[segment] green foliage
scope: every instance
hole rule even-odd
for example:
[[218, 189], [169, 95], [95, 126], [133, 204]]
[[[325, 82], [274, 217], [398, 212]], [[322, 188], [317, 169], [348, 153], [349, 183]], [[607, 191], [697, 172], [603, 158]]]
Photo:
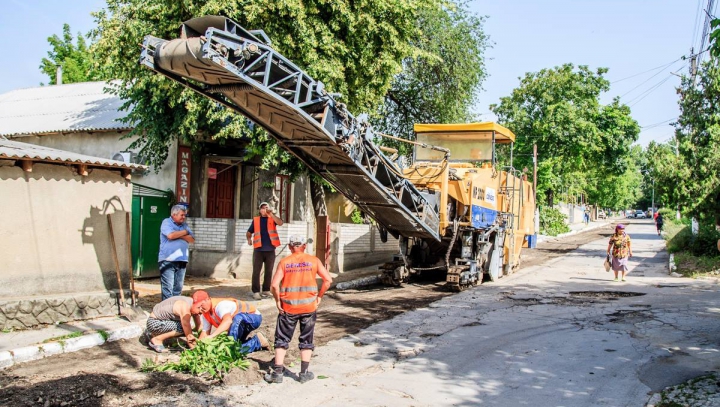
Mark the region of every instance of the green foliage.
[[671, 204], [680, 204], [684, 211], [699, 217], [709, 216], [716, 222], [720, 221], [720, 107], [717, 102], [720, 98], [720, 65], [713, 59], [700, 66], [696, 81], [687, 77], [683, 78], [680, 91], [681, 95], [679, 103], [681, 112], [676, 124], [676, 139], [678, 143], [678, 156], [675, 161], [676, 168], [664, 172], [663, 176], [673, 181], [666, 186], [675, 190], [673, 197], [677, 200]]
[[540, 207], [540, 234], [551, 236], [556, 236], [559, 234], [571, 231], [567, 224], [567, 216], [563, 214], [557, 209], [543, 206], [544, 207]]
[[89, 52], [87, 44], [83, 35], [78, 33], [76, 44], [74, 44], [69, 24], [63, 24], [63, 38], [53, 35], [47, 39], [52, 49], [48, 53], [48, 57], [42, 59], [40, 67], [41, 71], [48, 76], [50, 85], [57, 85], [57, 77], [56, 72], [58, 66], [62, 66], [62, 83], [73, 83], [100, 80], [104, 78], [100, 70], [96, 69], [93, 63], [93, 54]]
[[684, 224], [679, 222], [671, 221], [669, 222], [666, 220], [663, 227], [663, 236], [667, 242], [667, 249], [669, 253], [677, 253], [688, 249], [692, 240], [692, 234], [690, 226]]
[[361, 211], [356, 208], [355, 207], [353, 211], [351, 214], [351, 221], [355, 224], [361, 224], [365, 223], [364, 218]]
[[[419, 30], [412, 36], [411, 43], [417, 50], [404, 59], [402, 72], [394, 76], [391, 86], [384, 98], [384, 102], [372, 121], [375, 126], [383, 132], [414, 140], [413, 127], [414, 123], [460, 123], [474, 120], [470, 109], [476, 104], [478, 92], [487, 74], [484, 61], [484, 53], [489, 41], [483, 30], [484, 18], [471, 13], [463, 2], [457, 5], [449, 3], [443, 8], [427, 8], [420, 11], [418, 19]], [[412, 150], [408, 144], [383, 139], [382, 143], [399, 149], [402, 155]]]
[[76, 331], [69, 334], [59, 336], [46, 339], [41, 343], [46, 343], [58, 341], [58, 342], [67, 340], [68, 339], [79, 337], [84, 335], [84, 332], [80, 331]]
[[273, 47], [317, 79], [324, 82], [328, 90], [344, 94], [343, 100], [351, 112], [374, 111], [390, 87], [393, 79], [402, 69], [402, 61], [420, 52], [412, 40], [421, 36], [418, 19], [447, 3], [440, 0], [430, 0], [421, 2], [370, 0], [364, 2], [319, 0], [260, 0], [237, 2], [218, 0], [191, 0], [180, 2], [169, 2], [162, 0], [107, 0], [107, 9], [94, 14], [99, 27], [92, 33], [97, 40], [93, 47], [97, 64], [122, 81], [113, 91], [127, 101], [125, 108], [133, 108], [126, 120], [136, 126], [131, 134], [140, 137], [133, 147], [139, 147], [156, 167], [165, 161], [168, 148], [176, 137], [194, 145], [197, 134], [205, 134], [217, 139], [232, 137], [247, 137], [257, 144], [250, 149], [256, 154], [261, 153], [265, 167], [277, 162], [276, 168], [289, 174], [294, 174], [303, 167], [280, 150], [276, 143], [270, 143], [263, 130], [249, 127], [242, 116], [217, 106], [209, 100], [138, 65], [139, 46], [144, 36], [150, 34], [163, 38], [176, 38], [178, 25], [191, 18], [210, 14], [229, 16], [248, 29], [263, 29], [273, 41]]
[[237, 367], [246, 370], [250, 365], [246, 358], [246, 352], [243, 351], [241, 343], [226, 335], [220, 335], [215, 337], [198, 341], [196, 346], [192, 349], [184, 351], [180, 356], [180, 360], [176, 362], [167, 362], [163, 364], [154, 364], [152, 361], [146, 360], [141, 368], [144, 371], [175, 371], [193, 374], [198, 376], [206, 374], [213, 378], [221, 378], [233, 368]]
[[629, 108], [617, 99], [607, 105], [600, 104], [600, 95], [609, 90], [610, 83], [604, 76], [607, 68], [600, 68], [593, 72], [586, 66], [576, 67], [572, 63], [527, 74], [510, 96], [501, 98], [500, 104], [491, 105], [491, 109], [498, 117], [500, 123], [505, 125], [516, 134], [515, 153], [517, 157], [513, 163], [516, 168], [532, 167], [532, 149], [535, 142], [538, 147], [538, 191], [545, 192], [546, 196], [538, 199], [552, 204], [555, 192], [563, 190], [569, 195], [594, 194], [592, 202], [615, 209], [621, 209], [618, 203], [639, 195], [636, 191], [640, 186], [639, 176], [626, 179], [638, 167], [639, 154], [632, 152], [631, 144], [637, 140], [640, 129], [636, 121], [631, 117]]

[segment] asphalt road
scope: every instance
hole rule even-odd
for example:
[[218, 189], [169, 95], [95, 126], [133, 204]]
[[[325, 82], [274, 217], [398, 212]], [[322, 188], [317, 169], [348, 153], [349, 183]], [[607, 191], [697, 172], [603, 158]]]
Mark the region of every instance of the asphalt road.
[[497, 283], [480, 286], [372, 326], [359, 334], [331, 342], [317, 349], [310, 368], [321, 378], [302, 385], [296, 381], [296, 366], [282, 384], [228, 387], [212, 390], [210, 395], [194, 395], [200, 404], [216, 400], [247, 405], [408, 406], [525, 406], [643, 406], [653, 393], [720, 367], [720, 326], [717, 322], [720, 312], [717, 280], [694, 280], [667, 276], [668, 256], [651, 220], [632, 220], [627, 230], [633, 239], [634, 255], [627, 283], [612, 282], [612, 273], [606, 273], [602, 266], [607, 239], [596, 240], [562, 256], [504, 278]]

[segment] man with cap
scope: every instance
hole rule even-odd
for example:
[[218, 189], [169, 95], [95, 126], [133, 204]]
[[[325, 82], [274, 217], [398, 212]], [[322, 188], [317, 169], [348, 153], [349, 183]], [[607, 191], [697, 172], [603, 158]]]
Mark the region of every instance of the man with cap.
[[283, 225], [283, 221], [273, 213], [267, 202], [261, 202], [259, 206], [259, 216], [254, 217], [253, 221], [250, 225], [246, 234], [248, 244], [254, 247], [253, 260], [252, 286], [253, 298], [257, 300], [261, 299], [261, 294], [260, 275], [264, 264], [264, 277], [262, 287], [263, 296], [269, 296], [270, 286], [273, 268], [276, 257], [275, 249], [280, 246], [280, 241], [276, 227]]
[[244, 349], [249, 353], [269, 347], [269, 343], [262, 333], [258, 331], [255, 336], [249, 337], [250, 333], [261, 325], [263, 315], [251, 304], [231, 298], [211, 298], [205, 290], [198, 290], [192, 294], [193, 304], [189, 312], [194, 315], [201, 315], [200, 320], [202, 329], [198, 339], [211, 338], [224, 333], [242, 343]]
[[611, 265], [614, 272], [614, 281], [618, 282], [618, 272], [622, 272], [621, 277], [621, 281], [626, 281], [625, 276], [628, 270], [628, 260], [632, 255], [631, 240], [625, 231], [625, 226], [622, 224], [618, 224], [615, 229], [615, 233], [610, 238], [607, 250], [607, 254], [612, 256], [612, 260]]
[[[314, 378], [313, 373], [308, 370], [311, 356], [314, 349], [313, 337], [316, 318], [316, 312], [324, 294], [331, 285], [332, 279], [329, 273], [317, 257], [305, 253], [307, 243], [303, 237], [291, 236], [288, 244], [291, 254], [280, 261], [272, 281], [271, 288], [279, 313], [276, 325], [275, 338], [275, 358], [273, 371], [265, 375], [265, 380], [271, 383], [281, 383], [283, 378], [285, 356], [297, 324], [300, 324], [299, 346], [301, 357], [301, 370], [299, 374], [299, 382], [304, 383]], [[318, 275], [322, 280], [322, 285], [318, 291], [317, 280]]]

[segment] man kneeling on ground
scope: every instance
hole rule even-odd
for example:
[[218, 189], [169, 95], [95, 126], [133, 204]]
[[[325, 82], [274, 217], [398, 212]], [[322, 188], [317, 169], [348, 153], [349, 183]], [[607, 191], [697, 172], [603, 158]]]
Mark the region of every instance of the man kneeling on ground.
[[[314, 378], [314, 374], [308, 370], [311, 356], [314, 349], [314, 330], [316, 319], [316, 311], [321, 302], [323, 295], [330, 287], [332, 280], [331, 276], [317, 257], [304, 253], [306, 249], [306, 241], [303, 237], [291, 236], [288, 244], [291, 254], [280, 261], [271, 283], [271, 291], [275, 299], [279, 313], [276, 326], [275, 339], [275, 358], [273, 371], [264, 376], [265, 380], [271, 383], [282, 383], [284, 368], [284, 359], [298, 322], [300, 326], [299, 346], [301, 358], [301, 369], [299, 375], [299, 382], [304, 383]], [[324, 280], [321, 287], [318, 291], [317, 276]]]
[[[196, 342], [196, 338], [193, 333], [190, 323], [191, 317], [191, 308], [193, 301], [190, 297], [180, 296], [173, 296], [154, 306], [153, 310], [147, 321], [146, 332], [149, 347], [159, 353], [166, 352], [163, 341], [178, 336], [185, 335], [190, 348], [194, 348]], [[200, 316], [192, 316], [195, 320], [196, 327], [200, 325]]]
[[260, 326], [262, 321], [262, 316], [258, 310], [249, 303], [231, 298], [211, 298], [206, 291], [198, 290], [192, 294], [193, 304], [190, 311], [194, 315], [201, 315], [202, 330], [198, 339], [211, 338], [224, 333], [241, 343], [245, 351], [249, 353], [269, 347], [269, 343], [263, 334], [258, 332], [249, 339], [249, 334]]

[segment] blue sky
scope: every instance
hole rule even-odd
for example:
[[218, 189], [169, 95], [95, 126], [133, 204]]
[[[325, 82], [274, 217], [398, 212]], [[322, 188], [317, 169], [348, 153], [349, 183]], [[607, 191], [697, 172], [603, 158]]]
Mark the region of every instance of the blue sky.
[[[616, 81], [672, 62], [689, 53], [690, 47], [698, 44], [699, 33], [695, 34], [698, 8], [707, 2], [702, 0], [476, 0], [469, 2], [473, 11], [488, 16], [485, 28], [495, 45], [487, 51], [489, 75], [475, 110], [485, 121], [494, 119], [487, 106], [510, 94], [525, 73], [568, 63], [610, 68], [606, 78]], [[0, 63], [0, 93], [19, 88], [32, 87], [49, 80], [38, 69], [49, 48], [47, 38], [54, 34], [61, 35], [63, 23], [69, 23], [74, 34], [88, 31], [95, 26], [90, 13], [104, 6], [103, 0], [0, 0], [0, 47], [5, 51]], [[642, 131], [639, 142], [645, 146], [650, 140], [667, 141], [672, 135], [672, 128], [663, 122], [678, 116], [676, 88], [680, 80], [669, 72], [686, 71], [685, 61], [679, 61], [664, 68], [612, 84], [611, 91], [602, 96], [605, 103], [621, 95], [621, 100], [631, 105], [633, 116], [642, 126], [659, 125]]]

